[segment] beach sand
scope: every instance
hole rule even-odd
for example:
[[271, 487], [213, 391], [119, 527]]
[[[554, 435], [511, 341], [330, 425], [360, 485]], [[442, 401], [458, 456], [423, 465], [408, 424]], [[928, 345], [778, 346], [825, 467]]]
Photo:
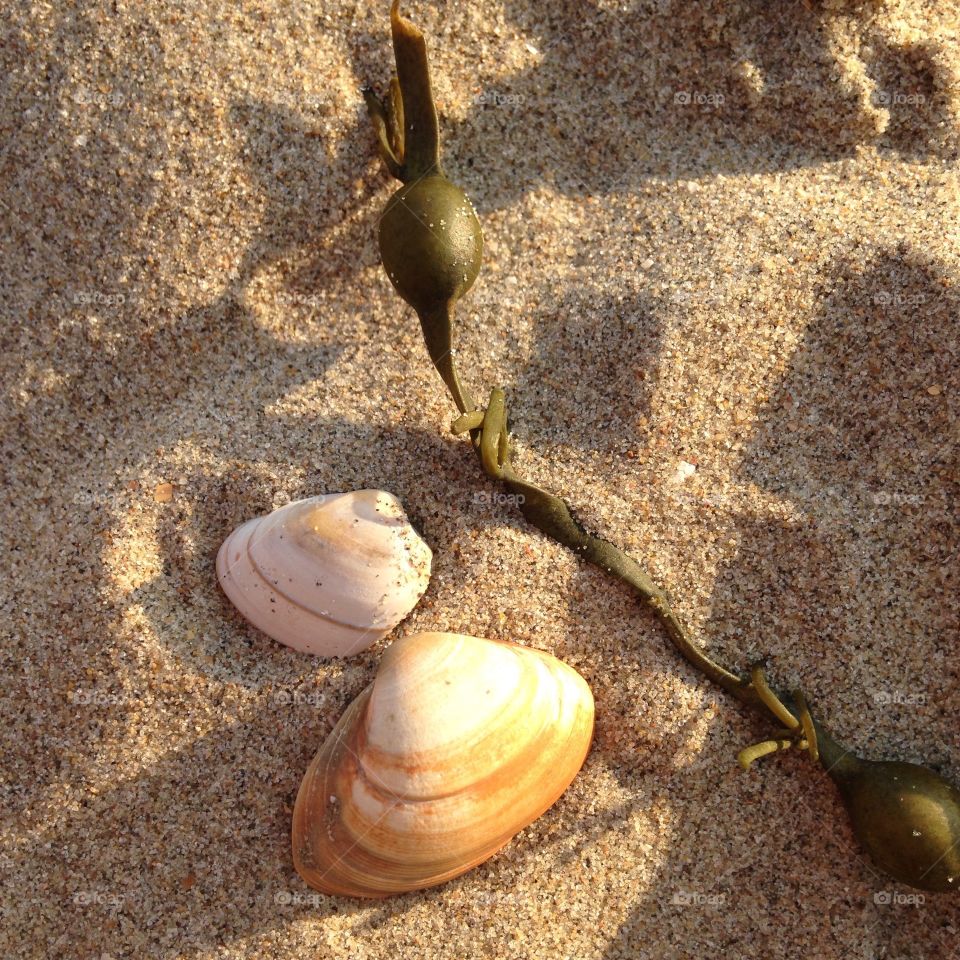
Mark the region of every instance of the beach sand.
[[[392, 66], [387, 2], [9, 4], [2, 57], [3, 521], [2, 525], [2, 956], [38, 958], [525, 957], [548, 958], [953, 958], [960, 947], [960, 900], [911, 894], [862, 859], [831, 781], [805, 756], [790, 752], [740, 772], [735, 752], [772, 732], [679, 661], [655, 620], [619, 586], [531, 529], [482, 474], [468, 444], [448, 431], [454, 411], [426, 355], [416, 318], [394, 293], [377, 260], [376, 222], [393, 187], [378, 162], [358, 88], [367, 81], [384, 90]], [[960, 782], [958, 544], [960, 540], [960, 315], [957, 146], [960, 129], [957, 2], [531, 3], [405, 4], [428, 38], [448, 173], [472, 196], [485, 231], [485, 266], [457, 315], [459, 364], [477, 394], [505, 384], [521, 474], [567, 497], [587, 526], [629, 551], [666, 587], [697, 640], [737, 671], [766, 655], [776, 685], [802, 687], [834, 733], [865, 756], [925, 761]], [[429, 592], [394, 636], [434, 628], [508, 639], [555, 653], [588, 678], [598, 703], [595, 742], [582, 772], [557, 804], [490, 861], [442, 887], [378, 903], [333, 899], [311, 892], [294, 873], [288, 841], [292, 806], [303, 771], [347, 704], [372, 679], [386, 640], [354, 660], [327, 662], [295, 654], [244, 624], [217, 587], [213, 561], [221, 541], [238, 523], [297, 497], [366, 487], [395, 492], [435, 553]]]

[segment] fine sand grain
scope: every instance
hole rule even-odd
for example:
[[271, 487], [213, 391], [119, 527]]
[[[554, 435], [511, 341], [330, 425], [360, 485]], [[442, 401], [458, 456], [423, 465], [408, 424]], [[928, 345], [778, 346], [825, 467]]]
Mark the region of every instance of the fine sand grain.
[[[3, 328], [2, 716], [3, 777], [0, 956], [34, 958], [774, 958], [951, 960], [960, 950], [960, 900], [931, 894], [917, 902], [862, 860], [831, 783], [805, 756], [786, 754], [741, 773], [735, 751], [770, 731], [677, 660], [655, 621], [620, 588], [532, 530], [482, 475], [467, 444], [448, 432], [453, 409], [429, 363], [414, 315], [394, 294], [377, 261], [375, 223], [392, 188], [377, 161], [358, 87], [389, 80], [389, 2], [120, 2], [7, 4], [0, 48], [0, 222]], [[960, 112], [956, 1], [475, 2], [405, 5], [428, 38], [448, 171], [474, 199], [486, 236], [485, 267], [458, 314], [460, 364], [477, 393], [505, 384], [522, 474], [568, 497], [586, 524], [631, 552], [673, 593], [680, 614], [714, 656], [739, 669], [767, 654], [774, 683], [802, 686], [835, 733], [866, 756], [924, 760], [959, 782], [960, 315], [957, 148]], [[300, 775], [346, 705], [370, 680], [387, 640], [353, 661], [321, 662], [290, 652], [244, 624], [217, 588], [213, 559], [224, 536], [243, 520], [300, 496], [369, 486], [395, 492], [434, 551], [434, 576], [423, 601], [395, 635], [436, 628], [510, 639], [558, 654], [590, 681], [599, 710], [594, 747], [581, 774], [556, 806], [489, 862], [443, 887], [376, 904], [314, 895], [294, 873], [287, 835]]]

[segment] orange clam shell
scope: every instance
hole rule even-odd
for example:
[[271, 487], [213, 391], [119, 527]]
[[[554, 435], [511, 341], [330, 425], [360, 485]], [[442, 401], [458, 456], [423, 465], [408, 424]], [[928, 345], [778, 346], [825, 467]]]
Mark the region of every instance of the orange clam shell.
[[352, 702], [312, 762], [301, 784], [294, 810], [292, 836], [294, 865], [308, 885], [327, 894], [377, 898], [441, 884], [488, 859], [557, 800], [583, 766], [592, 738], [595, 705], [588, 684], [576, 671], [551, 655], [513, 644], [450, 633], [421, 633], [396, 641], [387, 649], [375, 680]]

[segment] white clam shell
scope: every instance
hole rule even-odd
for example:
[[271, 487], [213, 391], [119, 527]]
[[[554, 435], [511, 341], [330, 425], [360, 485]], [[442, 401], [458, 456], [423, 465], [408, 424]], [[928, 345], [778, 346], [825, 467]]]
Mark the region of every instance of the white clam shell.
[[391, 631], [416, 605], [429, 583], [432, 551], [411, 526], [399, 501], [391, 494], [377, 489], [313, 497], [297, 501], [241, 525], [223, 543], [217, 557], [218, 580], [227, 596], [246, 619], [273, 638], [298, 650], [320, 656], [347, 656], [362, 651]]
[[443, 883], [489, 858], [558, 799], [583, 765], [592, 737], [595, 704], [587, 683], [575, 670], [550, 655], [513, 644], [448, 633], [421, 633], [395, 641], [386, 651], [374, 682], [351, 704], [310, 765], [297, 795], [292, 830], [294, 866], [309, 885], [326, 893], [362, 897], [382, 897]]

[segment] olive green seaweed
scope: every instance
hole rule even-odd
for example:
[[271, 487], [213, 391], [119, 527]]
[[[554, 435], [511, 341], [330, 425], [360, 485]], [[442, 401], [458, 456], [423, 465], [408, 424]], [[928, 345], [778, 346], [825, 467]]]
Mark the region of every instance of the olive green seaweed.
[[654, 613], [679, 653], [695, 668], [735, 698], [771, 719], [778, 725], [771, 738], [742, 750], [737, 757], [744, 770], [758, 758], [792, 748], [803, 750], [820, 763], [838, 786], [858, 839], [877, 865], [898, 880], [928, 891], [948, 891], [960, 888], [960, 791], [932, 771], [914, 763], [864, 761], [835, 741], [821, 723], [814, 719], [801, 692], [785, 698], [770, 688], [759, 663], [743, 678], [719, 665], [694, 643], [672, 609], [667, 595], [633, 559], [608, 541], [586, 532], [564, 500], [519, 477], [512, 466], [504, 390], [493, 387], [486, 407], [478, 409], [459, 377], [453, 343], [453, 306], [475, 282], [482, 256], [482, 231], [473, 208], [463, 192], [446, 178], [440, 163], [440, 139], [423, 34], [399, 14], [399, 0], [393, 0], [391, 21], [397, 73], [383, 102], [370, 89], [363, 92], [382, 158], [390, 174], [404, 183], [391, 198], [379, 226], [379, 241], [383, 264], [395, 288], [419, 315], [428, 352], [461, 415], [451, 424], [454, 434], [468, 434], [485, 473], [514, 494], [524, 517], [539, 530], [630, 586]]

